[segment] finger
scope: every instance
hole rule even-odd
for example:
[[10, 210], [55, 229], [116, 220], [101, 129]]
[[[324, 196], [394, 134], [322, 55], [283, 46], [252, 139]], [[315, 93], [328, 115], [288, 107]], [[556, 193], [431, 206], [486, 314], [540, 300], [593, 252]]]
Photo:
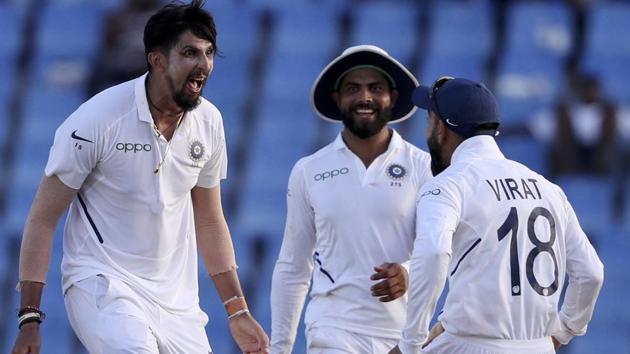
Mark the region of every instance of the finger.
[[371, 280], [375, 280], [384, 279], [388, 277], [388, 274], [386, 270], [381, 270], [371, 275], [370, 278]]
[[373, 291], [381, 291], [389, 289], [389, 284], [387, 280], [384, 280], [370, 287], [370, 290]]
[[377, 297], [386, 296], [391, 294], [388, 289], [384, 289], [386, 290], [374, 291], [372, 291], [371, 294], [373, 297]]
[[404, 293], [405, 289], [399, 285], [396, 285], [392, 287], [388, 286], [382, 287], [377, 287], [376, 289], [372, 289], [372, 296], [381, 296], [390, 295], [396, 293]]
[[381, 302], [389, 302], [397, 299], [401, 297], [404, 293], [402, 292], [398, 292], [379, 298], [380, 303]]

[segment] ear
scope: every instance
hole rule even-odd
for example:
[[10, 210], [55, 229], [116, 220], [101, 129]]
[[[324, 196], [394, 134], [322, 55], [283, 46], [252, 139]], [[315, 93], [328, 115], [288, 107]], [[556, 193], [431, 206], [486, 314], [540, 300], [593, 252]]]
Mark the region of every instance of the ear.
[[336, 106], [340, 106], [340, 101], [339, 103], [340, 98], [339, 97], [339, 93], [336, 91], [331, 94], [332, 98], [335, 102], [338, 105]]
[[444, 143], [449, 137], [450, 130], [449, 130], [444, 122], [440, 119], [436, 117], [435, 121], [436, 125], [435, 124], [436, 134], [439, 143]]
[[399, 91], [394, 89], [393, 91], [392, 89], [390, 96], [391, 102], [391, 106], [393, 107], [395, 106], [397, 101], [399, 97]]
[[161, 71], [163, 71], [166, 67], [166, 58], [162, 52], [158, 50], [151, 52], [147, 54], [147, 60], [152, 70]]

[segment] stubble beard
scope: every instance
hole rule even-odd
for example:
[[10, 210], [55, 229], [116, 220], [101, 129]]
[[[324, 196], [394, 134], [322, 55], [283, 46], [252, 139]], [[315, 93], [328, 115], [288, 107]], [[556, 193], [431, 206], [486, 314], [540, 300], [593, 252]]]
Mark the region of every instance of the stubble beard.
[[[379, 133], [388, 123], [391, 117], [391, 108], [380, 109], [376, 104], [372, 103], [373, 104], [357, 104], [351, 107], [347, 110], [340, 110], [341, 119], [346, 129], [347, 129], [353, 134], [361, 139], [367, 139]], [[374, 110], [375, 114], [375, 118], [373, 121], [364, 123], [359, 123], [355, 120], [352, 112], [360, 108], [368, 108]]]
[[445, 170], [449, 165], [443, 161], [443, 156], [441, 147], [437, 140], [437, 132], [435, 127], [427, 140], [427, 144], [431, 158], [431, 169], [433, 176], [436, 176]]
[[167, 74], [167, 81], [170, 89], [172, 93], [172, 98], [177, 105], [187, 112], [191, 111], [197, 107], [198, 107], [201, 102], [200, 95], [192, 96], [185, 94], [186, 87], [188, 80], [192, 75], [191, 73], [187, 78], [182, 87], [178, 91], [175, 87], [175, 85], [171, 76]]

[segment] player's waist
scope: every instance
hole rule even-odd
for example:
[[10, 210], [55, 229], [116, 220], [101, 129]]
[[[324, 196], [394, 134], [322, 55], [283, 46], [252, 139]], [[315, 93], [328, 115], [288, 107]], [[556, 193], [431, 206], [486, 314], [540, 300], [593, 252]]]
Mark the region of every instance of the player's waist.
[[387, 338], [399, 338], [404, 322], [406, 314], [406, 297], [387, 303], [382, 303], [368, 293], [360, 297], [356, 296], [349, 298], [336, 292], [325, 296], [314, 296], [309, 303], [306, 311], [305, 320], [307, 327], [314, 326], [328, 326], [340, 328], [353, 332]]
[[452, 334], [447, 331], [441, 335], [444, 335], [449, 340], [475, 345], [489, 350], [495, 352], [507, 352], [515, 354], [543, 353], [551, 351], [554, 349], [552, 341], [550, 337], [545, 337], [541, 338], [524, 340], [492, 338], [471, 336], [463, 336]]

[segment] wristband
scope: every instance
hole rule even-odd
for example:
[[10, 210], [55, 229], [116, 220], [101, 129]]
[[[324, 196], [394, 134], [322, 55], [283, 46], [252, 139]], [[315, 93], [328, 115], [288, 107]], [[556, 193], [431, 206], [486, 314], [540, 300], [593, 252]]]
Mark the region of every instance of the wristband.
[[18, 311], [18, 317], [20, 317], [26, 313], [34, 312], [39, 314], [41, 316], [42, 320], [45, 318], [45, 313], [42, 311], [37, 307], [29, 306], [25, 306]]
[[224, 304], [226, 311], [228, 315], [229, 316], [241, 310], [246, 309], [247, 309], [247, 304], [243, 296], [235, 296], [225, 301]]
[[27, 312], [19, 317], [18, 322], [18, 329], [21, 329], [23, 325], [33, 322], [41, 323], [43, 318], [42, 317], [39, 312]]
[[228, 320], [229, 320], [242, 314], [249, 313], [249, 310], [246, 308], [244, 308], [228, 316]]

